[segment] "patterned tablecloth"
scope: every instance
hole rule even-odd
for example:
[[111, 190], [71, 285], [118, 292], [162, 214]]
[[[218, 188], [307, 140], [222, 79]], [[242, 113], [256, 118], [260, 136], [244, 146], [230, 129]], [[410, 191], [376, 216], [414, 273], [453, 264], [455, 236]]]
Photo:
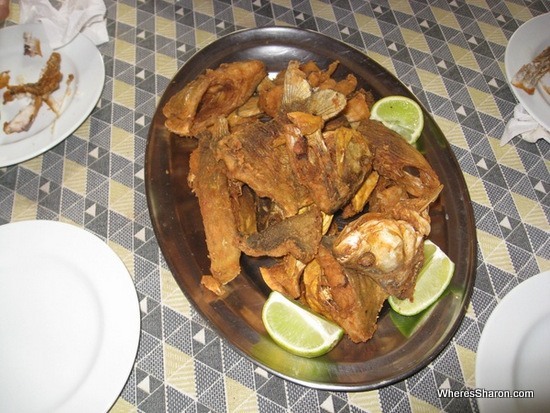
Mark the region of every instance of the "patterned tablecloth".
[[[182, 0], [106, 0], [109, 42], [99, 46], [107, 70], [103, 94], [91, 115], [71, 136], [46, 153], [18, 165], [0, 168], [0, 224], [29, 219], [63, 220], [88, 229], [106, 241], [122, 258], [136, 283], [142, 318], [142, 334], [135, 366], [112, 412], [293, 411], [299, 412], [394, 411], [478, 411], [475, 398], [438, 398], [438, 388], [462, 389], [475, 388], [476, 349], [486, 321], [498, 302], [521, 281], [550, 268], [549, 214], [550, 210], [549, 144], [541, 140], [533, 144], [517, 138], [501, 147], [500, 138], [517, 102], [504, 75], [504, 52], [511, 35], [523, 22], [550, 10], [547, 0], [378, 0], [374, 1], [342, 0], [331, 2], [319, 0]], [[477, 231], [477, 275], [471, 303], [459, 331], [439, 356], [424, 369], [402, 382], [374, 391], [352, 393], [319, 391], [280, 379], [242, 357], [202, 319], [177, 286], [161, 254], [149, 219], [144, 186], [144, 157], [149, 125], [158, 101], [173, 75], [193, 54], [216, 39], [236, 30], [267, 25], [295, 26], [321, 32], [367, 53], [411, 88], [443, 130], [461, 166], [472, 199]], [[7, 26], [19, 22], [19, 5], [13, 0]], [[177, 346], [176, 336], [186, 344]]]

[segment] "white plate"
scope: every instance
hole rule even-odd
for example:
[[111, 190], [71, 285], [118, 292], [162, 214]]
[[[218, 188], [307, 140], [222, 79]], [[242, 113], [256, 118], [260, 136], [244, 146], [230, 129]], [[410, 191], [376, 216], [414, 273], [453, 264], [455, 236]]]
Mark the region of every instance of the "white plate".
[[[505, 63], [506, 75], [509, 82], [522, 66], [530, 62], [547, 47], [550, 46], [550, 12], [531, 19], [519, 27], [513, 34], [508, 43], [505, 54]], [[546, 74], [539, 83], [533, 95], [530, 95], [524, 91], [510, 84], [510, 87], [518, 100], [530, 115], [548, 130], [550, 130], [550, 94], [543, 90], [542, 84], [544, 84], [550, 87], [550, 74]]]
[[[19, 133], [5, 134], [3, 130], [4, 122], [11, 120], [25, 102], [20, 100], [4, 104], [0, 97], [0, 167], [11, 165], [33, 158], [51, 148], [66, 138], [79, 127], [95, 107], [103, 89], [105, 78], [105, 70], [102, 57], [95, 45], [83, 35], [78, 35], [72, 42], [57, 50], [61, 56], [61, 71], [64, 75], [58, 90], [52, 94], [55, 101], [62, 106], [61, 114], [57, 117], [47, 105], [43, 104], [34, 123], [28, 131]], [[0, 30], [0, 72], [10, 71], [10, 84], [19, 84], [37, 81], [45, 64], [52, 52], [41, 24], [26, 24], [11, 26]], [[41, 41], [42, 56], [29, 57], [23, 54], [24, 46], [23, 35], [26, 31]], [[74, 80], [67, 86], [66, 81], [69, 74], [74, 74]], [[1, 89], [2, 95], [5, 89]]]
[[0, 412], [106, 412], [116, 400], [129, 377], [137, 352], [140, 334], [140, 313], [136, 290], [127, 269], [115, 252], [96, 236], [73, 225], [50, 221], [24, 221], [0, 226]]
[[476, 385], [477, 389], [496, 390], [534, 390], [535, 398], [478, 398], [480, 412], [538, 412], [547, 411], [550, 404], [550, 354], [549, 350], [550, 336], [550, 270], [532, 277], [521, 283], [504, 297], [490, 316], [484, 329], [478, 347], [476, 365]]

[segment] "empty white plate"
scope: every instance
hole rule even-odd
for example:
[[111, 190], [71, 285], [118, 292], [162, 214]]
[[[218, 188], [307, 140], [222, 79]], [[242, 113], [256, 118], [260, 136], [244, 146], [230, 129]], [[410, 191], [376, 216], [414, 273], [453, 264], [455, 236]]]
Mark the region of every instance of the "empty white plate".
[[129, 376], [136, 356], [140, 334], [140, 315], [137, 294], [132, 280], [124, 264], [111, 248], [99, 238], [91, 233], [70, 224], [36, 220], [0, 225], [0, 412], [106, 412], [117, 399]]
[[476, 367], [476, 388], [491, 391], [534, 391], [534, 398], [478, 398], [481, 413], [492, 412], [537, 412], [548, 411], [550, 404], [550, 354], [548, 350], [550, 341], [550, 270], [523, 281], [503, 298], [490, 316], [480, 338], [477, 354]]

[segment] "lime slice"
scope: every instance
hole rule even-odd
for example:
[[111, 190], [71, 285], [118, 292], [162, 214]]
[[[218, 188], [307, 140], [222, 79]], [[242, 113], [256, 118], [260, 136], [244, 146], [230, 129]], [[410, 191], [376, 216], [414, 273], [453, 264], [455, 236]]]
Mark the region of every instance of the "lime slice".
[[425, 261], [423, 266], [418, 275], [412, 301], [407, 299], [402, 300], [392, 296], [388, 298], [389, 303], [393, 310], [402, 315], [409, 316], [415, 315], [426, 309], [440, 297], [449, 284], [454, 273], [455, 265], [441, 249], [431, 241], [426, 240], [424, 244], [424, 251]]
[[291, 353], [308, 358], [320, 356], [328, 352], [336, 345], [343, 335], [343, 329], [336, 324], [314, 313], [278, 292], [273, 291], [265, 302], [262, 312], [262, 319], [267, 331], [273, 340], [280, 346]]
[[370, 119], [376, 120], [381, 122], [387, 127], [400, 134], [410, 144], [415, 143], [422, 131], [424, 124], [424, 117], [421, 107], [412, 99], [402, 96], [388, 96], [376, 101], [371, 110]]

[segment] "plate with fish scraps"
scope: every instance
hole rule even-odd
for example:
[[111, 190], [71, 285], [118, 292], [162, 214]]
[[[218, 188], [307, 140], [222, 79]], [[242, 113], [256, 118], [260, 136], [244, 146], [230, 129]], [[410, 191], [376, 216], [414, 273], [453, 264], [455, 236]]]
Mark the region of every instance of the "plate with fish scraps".
[[190, 58], [168, 85], [151, 123], [146, 151], [146, 190], [151, 219], [159, 245], [173, 275], [182, 291], [219, 334], [248, 359], [270, 372], [293, 382], [319, 389], [342, 391], [356, 391], [374, 389], [403, 380], [426, 366], [444, 349], [460, 326], [471, 296], [475, 277], [476, 259], [476, 236], [472, 207], [463, 175], [448, 142], [430, 115], [424, 111], [425, 125], [417, 146], [440, 177], [445, 189], [430, 209], [432, 227], [430, 238], [445, 251], [456, 264], [456, 270], [448, 290], [435, 305], [417, 317], [399, 317], [385, 303], [380, 314], [377, 331], [366, 343], [356, 344], [346, 337], [325, 356], [310, 359], [294, 356], [276, 345], [267, 334], [262, 322], [261, 311], [270, 291], [259, 273], [260, 266], [269, 264], [270, 259], [241, 256], [241, 275], [226, 285], [227, 292], [220, 297], [201, 286], [201, 277], [211, 271], [203, 223], [197, 200], [187, 184], [190, 153], [197, 147], [196, 139], [179, 137], [166, 129], [162, 108], [174, 94], [208, 68], [217, 68], [221, 63], [257, 59], [265, 63], [269, 73], [276, 73], [286, 68], [290, 60], [315, 61], [320, 68], [325, 68], [335, 60], [340, 62], [332, 78], [342, 79], [352, 72], [357, 78], [359, 87], [372, 92], [376, 99], [389, 95], [402, 95], [414, 98], [410, 91], [388, 71], [363, 53], [341, 42], [312, 31], [283, 27], [268, 27], [234, 32], [215, 41]]
[[[4, 72], [9, 75], [8, 85], [12, 86], [38, 82], [53, 52], [59, 53], [61, 60], [59, 70], [62, 76], [58, 89], [51, 93], [47, 102], [43, 101], [31, 122], [27, 116], [14, 120], [19, 113], [32, 107], [33, 101], [28, 93], [20, 94], [14, 100], [7, 102], [3, 98], [0, 105], [0, 167], [12, 165], [25, 161], [43, 153], [65, 139], [81, 125], [95, 107], [103, 89], [105, 78], [105, 70], [102, 57], [97, 48], [89, 39], [79, 34], [75, 39], [63, 47], [54, 51], [49, 46], [42, 24], [24, 24], [7, 27], [0, 31], [0, 73]], [[2, 83], [0, 74], [0, 93], [4, 94], [8, 88]]]
[[[533, 61], [537, 55], [550, 46], [550, 30], [547, 29], [550, 25], [550, 13], [546, 13], [533, 18], [527, 21], [516, 30], [511, 37], [506, 48], [505, 55], [505, 67], [507, 79], [509, 83], [521, 67]], [[547, 72], [539, 81], [536, 85], [533, 93], [531, 94], [520, 88], [513, 86], [510, 82], [510, 87], [517, 99], [529, 114], [546, 129], [550, 131], [550, 72]]]

